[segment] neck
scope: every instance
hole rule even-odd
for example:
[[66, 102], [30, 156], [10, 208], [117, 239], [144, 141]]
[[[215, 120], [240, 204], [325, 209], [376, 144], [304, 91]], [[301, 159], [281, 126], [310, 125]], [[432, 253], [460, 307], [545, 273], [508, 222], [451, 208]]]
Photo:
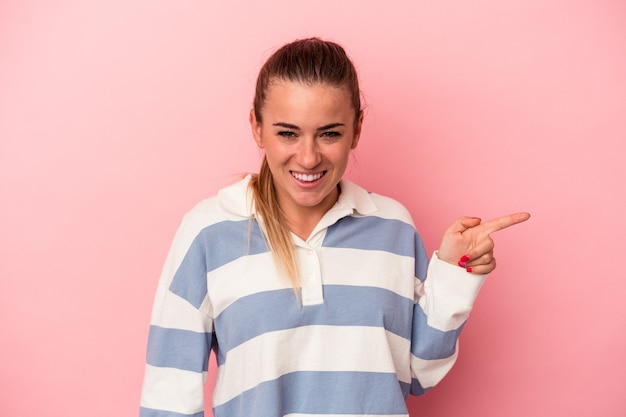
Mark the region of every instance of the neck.
[[306, 241], [310, 236], [317, 225], [327, 212], [334, 206], [338, 199], [340, 192], [340, 188], [338, 184], [336, 190], [319, 204], [312, 207], [304, 207], [300, 206], [289, 208], [279, 202], [282, 211], [288, 227], [290, 231]]

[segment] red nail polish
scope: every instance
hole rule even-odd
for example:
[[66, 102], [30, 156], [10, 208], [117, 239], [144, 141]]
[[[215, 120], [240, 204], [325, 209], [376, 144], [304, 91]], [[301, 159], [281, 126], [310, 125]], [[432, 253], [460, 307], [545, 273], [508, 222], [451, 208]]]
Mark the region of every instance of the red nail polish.
[[472, 271], [472, 268], [470, 267], [469, 267], [465, 270], [469, 273], [473, 272]]
[[469, 256], [465, 255], [463, 255], [460, 260], [462, 262], [468, 262], [470, 260]]

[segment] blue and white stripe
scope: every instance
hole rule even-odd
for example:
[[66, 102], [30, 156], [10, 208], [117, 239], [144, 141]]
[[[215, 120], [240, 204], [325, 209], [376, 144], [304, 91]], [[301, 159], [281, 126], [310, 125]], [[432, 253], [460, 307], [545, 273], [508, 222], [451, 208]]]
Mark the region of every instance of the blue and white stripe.
[[213, 403], [215, 417], [250, 416], [408, 416], [404, 400], [409, 391], [419, 395], [440, 381], [456, 360], [459, 336], [484, 277], [468, 275], [463, 269], [442, 263], [435, 256], [429, 267], [424, 247], [405, 209], [393, 200], [367, 193], [353, 184], [342, 180], [340, 200], [305, 243], [294, 237], [303, 284], [301, 299], [296, 299], [290, 284], [277, 270], [257, 222], [251, 219], [248, 194], [246, 179], [197, 206], [183, 221], [167, 260], [157, 291], [150, 332], [141, 413], [143, 417], [202, 416], [202, 385], [206, 377], [209, 350], [216, 351], [218, 367]]

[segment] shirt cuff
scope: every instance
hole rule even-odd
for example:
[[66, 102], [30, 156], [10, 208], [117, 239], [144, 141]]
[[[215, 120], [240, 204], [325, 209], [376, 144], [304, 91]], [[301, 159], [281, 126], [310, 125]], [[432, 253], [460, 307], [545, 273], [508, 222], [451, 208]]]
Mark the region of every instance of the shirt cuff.
[[428, 323], [442, 330], [455, 329], [466, 321], [481, 288], [488, 275], [469, 273], [463, 268], [446, 262], [439, 259], [435, 250], [429, 264], [427, 277], [424, 282], [426, 297], [420, 300], [422, 307], [431, 318], [437, 322], [439, 317], [443, 322]]

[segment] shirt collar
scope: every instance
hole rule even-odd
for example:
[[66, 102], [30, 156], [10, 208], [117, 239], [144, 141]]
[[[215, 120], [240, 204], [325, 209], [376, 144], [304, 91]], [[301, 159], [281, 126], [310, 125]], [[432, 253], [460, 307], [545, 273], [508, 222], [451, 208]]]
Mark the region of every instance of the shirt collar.
[[252, 190], [248, 187], [251, 177], [250, 173], [241, 180], [231, 185], [221, 189], [218, 193], [218, 199], [221, 206], [226, 211], [239, 216], [247, 218], [253, 217], [255, 213]]
[[340, 193], [336, 206], [343, 206], [352, 210], [353, 214], [368, 215], [377, 211], [378, 209], [369, 192], [354, 183], [343, 178], [340, 182], [341, 193]]
[[[236, 183], [221, 189], [218, 193], [218, 197], [220, 204], [224, 210], [237, 215], [248, 218], [253, 217], [255, 213], [252, 191], [248, 186], [251, 178], [250, 173], [241, 180]], [[371, 196], [366, 190], [348, 180], [342, 179], [340, 182], [341, 193], [337, 202], [331, 211], [338, 209], [342, 211], [346, 210], [353, 214], [366, 215], [372, 214], [378, 209]]]

